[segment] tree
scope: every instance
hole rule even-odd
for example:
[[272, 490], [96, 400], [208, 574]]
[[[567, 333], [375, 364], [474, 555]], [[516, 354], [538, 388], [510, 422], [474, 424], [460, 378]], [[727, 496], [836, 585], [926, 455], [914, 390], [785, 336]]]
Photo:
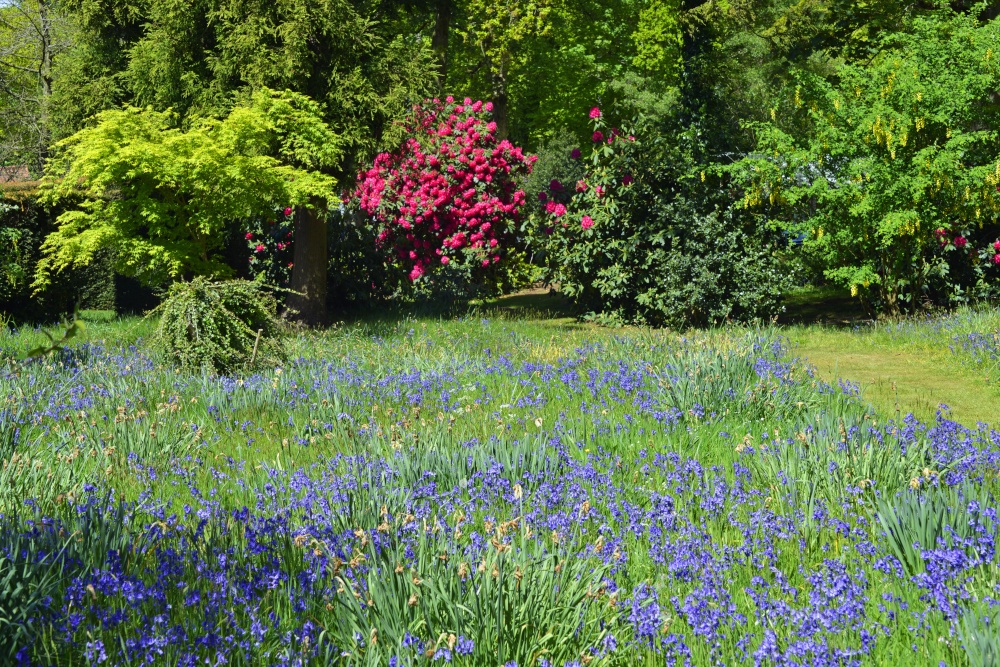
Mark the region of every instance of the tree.
[[[249, 92], [263, 87], [294, 90], [320, 103], [325, 121], [340, 137], [340, 160], [317, 168], [344, 183], [352, 179], [360, 162], [378, 150], [399, 144], [401, 129], [393, 124], [414, 102], [432, 91], [438, 73], [429, 47], [409, 35], [386, 32], [395, 24], [382, 22], [369, 3], [362, 0], [218, 0], [122, 2], [115, 0], [71, 0], [84, 34], [66, 72], [65, 116], [78, 128], [85, 120], [72, 114], [73, 107], [114, 106], [123, 102], [160, 109], [173, 108], [181, 117], [222, 115]], [[299, 317], [311, 323], [326, 320], [323, 296], [327, 267], [325, 218], [319, 205], [302, 208], [295, 217], [295, 261], [291, 286], [305, 296], [291, 298]]]
[[[655, 20], [668, 18], [670, 2], [663, 3], [666, 10], [647, 17], [647, 33], [638, 34], [640, 16], [649, 6], [661, 4], [650, 0], [547, 0], [543, 1], [515, 0], [498, 4], [481, 0], [456, 1], [453, 22], [457, 38], [448, 41], [448, 91], [492, 100], [502, 137], [509, 135], [513, 142], [536, 146], [568, 127], [582, 139], [588, 133], [584, 114], [595, 102], [609, 99], [609, 84], [637, 66], [634, 62], [639, 45], [650, 45], [650, 36], [663, 37], [672, 31], [670, 25], [657, 25]], [[672, 79], [677, 72], [655, 71]]]
[[0, 40], [0, 165], [26, 165], [33, 174], [41, 173], [50, 143], [50, 102], [53, 90], [54, 64], [57, 57], [68, 48], [70, 28], [68, 19], [56, 10], [49, 0], [17, 0], [0, 6], [0, 28], [3, 36]]
[[36, 275], [35, 288], [43, 288], [57, 271], [90, 263], [101, 248], [115, 249], [116, 268], [125, 275], [134, 275], [151, 284], [197, 276], [224, 277], [232, 272], [219, 255], [229, 225], [274, 206], [318, 206], [333, 196], [334, 179], [317, 170], [337, 162], [339, 138], [323, 121], [316, 103], [296, 93], [263, 90], [255, 93], [246, 105], [236, 106], [224, 119], [190, 118], [188, 130], [180, 129], [176, 114], [132, 107], [102, 112], [95, 119], [95, 124], [58, 143], [43, 180], [42, 200], [49, 205], [70, 205], [57, 219], [58, 229], [46, 238]]
[[871, 60], [843, 65], [834, 76], [822, 77], [800, 72], [791, 124], [772, 111], [774, 120], [749, 126], [759, 138], [756, 153], [738, 163], [733, 171], [748, 187], [744, 205], [761, 209], [802, 241], [803, 252], [822, 268], [826, 278], [851, 290], [871, 308], [892, 313], [918, 308], [926, 299], [946, 306], [984, 293], [1000, 270], [1000, 137], [1000, 109], [995, 96], [1000, 87], [1000, 19], [981, 24], [971, 16], [945, 9], [913, 19], [903, 30], [882, 37], [880, 50]]

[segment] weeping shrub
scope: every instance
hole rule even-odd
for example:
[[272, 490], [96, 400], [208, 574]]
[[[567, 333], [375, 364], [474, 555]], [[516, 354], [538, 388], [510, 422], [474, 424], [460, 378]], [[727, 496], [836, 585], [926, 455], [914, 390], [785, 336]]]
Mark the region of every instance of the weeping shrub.
[[165, 301], [156, 309], [161, 318], [156, 335], [156, 342], [179, 368], [191, 371], [203, 370], [224, 374], [249, 371], [280, 362], [285, 356], [280, 337], [280, 325], [276, 317], [277, 303], [271, 291], [260, 281], [235, 280], [215, 282], [199, 277], [191, 281], [173, 284]]

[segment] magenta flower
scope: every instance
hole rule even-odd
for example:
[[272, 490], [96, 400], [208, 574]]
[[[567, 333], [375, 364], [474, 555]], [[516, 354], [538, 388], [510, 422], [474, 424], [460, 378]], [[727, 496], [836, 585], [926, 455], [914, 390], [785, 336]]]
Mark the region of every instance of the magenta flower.
[[593, 133], [592, 138], [593, 143], [599, 143], [603, 141], [604, 137], [603, 133], [599, 130], [598, 130]]
[[566, 208], [563, 204], [559, 203], [552, 208], [554, 209], [550, 212], [556, 217], [560, 217], [566, 213]]
[[995, 256], [994, 254], [993, 260], [994, 264], [1000, 265], [1000, 254], [996, 254]]
[[246, 241], [247, 240], [251, 240], [253, 237], [253, 233], [251, 232], [247, 232], [245, 236]]
[[561, 183], [556, 179], [552, 179], [549, 186], [550, 190], [555, 192], [562, 191], [563, 187]]
[[965, 237], [960, 235], [954, 239], [954, 245], [958, 248], [965, 248], [968, 242]]
[[290, 207], [286, 207], [283, 212], [286, 217], [291, 215], [292, 213], [292, 208]]
[[442, 256], [441, 258], [441, 262], [443, 265], [447, 265], [449, 262], [450, 261], [448, 256]]
[[591, 119], [597, 119], [601, 117], [601, 110], [597, 107], [593, 107], [588, 114]]
[[593, 227], [594, 223], [591, 217], [587, 215], [583, 215], [581, 222], [582, 229], [587, 230]]
[[571, 152], [571, 157], [572, 159], [577, 160], [581, 158], [581, 152], [579, 148], [574, 148]]
[[1000, 253], [1000, 240], [997, 240], [993, 245], [994, 249], [999, 253]]
[[257, 253], [261, 253], [265, 250], [265, 246], [261, 244], [258, 244], [255, 248], [255, 252]]
[[623, 177], [622, 182], [623, 186], [627, 186], [631, 184], [633, 182], [633, 178], [632, 176], [627, 174]]
[[581, 179], [577, 181], [576, 186], [576, 192], [585, 192], [588, 187], [586, 181]]
[[538, 200], [543, 203], [547, 201], [548, 197], [546, 193], [542, 191], [538, 193]]

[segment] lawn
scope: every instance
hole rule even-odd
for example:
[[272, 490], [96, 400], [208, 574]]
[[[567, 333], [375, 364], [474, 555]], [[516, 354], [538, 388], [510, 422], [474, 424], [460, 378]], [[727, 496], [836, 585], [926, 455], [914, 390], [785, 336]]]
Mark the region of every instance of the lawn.
[[[855, 330], [806, 325], [679, 334], [635, 328], [615, 330], [578, 324], [548, 306], [545, 294], [492, 305], [453, 319], [403, 317], [357, 322], [292, 337], [288, 363], [262, 374], [237, 379], [177, 373], [146, 345], [151, 323], [87, 312], [84, 337], [58, 356], [0, 370], [5, 404], [0, 409], [0, 659], [13, 664], [340, 664], [597, 665], [672, 664], [979, 665], [999, 644], [994, 625], [984, 625], [998, 582], [995, 502], [1000, 434], [943, 419], [931, 424], [904, 412], [948, 398], [964, 418], [985, 413], [995, 393], [972, 401], [969, 387], [989, 388], [989, 356], [961, 350], [962, 336], [994, 331], [993, 314], [969, 312], [948, 319]], [[906, 376], [910, 363], [863, 366], [878, 351], [916, 360], [932, 352], [943, 362]], [[11, 356], [44, 337], [31, 329], [0, 335], [0, 355]], [[937, 365], [948, 383], [918, 391]], [[832, 381], [843, 367], [862, 385]], [[898, 374], [896, 394], [878, 383]]]

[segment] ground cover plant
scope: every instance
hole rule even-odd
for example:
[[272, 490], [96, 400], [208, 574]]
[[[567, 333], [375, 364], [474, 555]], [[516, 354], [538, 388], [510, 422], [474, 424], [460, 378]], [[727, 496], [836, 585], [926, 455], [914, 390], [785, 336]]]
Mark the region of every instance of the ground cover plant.
[[232, 377], [180, 372], [140, 340], [88, 341], [44, 359], [14, 364], [8, 355], [38, 337], [29, 330], [4, 334], [0, 439], [0, 653], [11, 664], [422, 664], [441, 662], [475, 665], [658, 664], [979, 665], [996, 653], [996, 502], [1000, 432], [968, 429], [948, 420], [884, 419], [859, 397], [855, 386], [818, 381], [775, 330], [735, 330], [684, 337], [645, 330], [606, 330], [472, 316], [452, 321], [407, 320], [340, 327], [290, 341], [290, 361], [258, 374]]

